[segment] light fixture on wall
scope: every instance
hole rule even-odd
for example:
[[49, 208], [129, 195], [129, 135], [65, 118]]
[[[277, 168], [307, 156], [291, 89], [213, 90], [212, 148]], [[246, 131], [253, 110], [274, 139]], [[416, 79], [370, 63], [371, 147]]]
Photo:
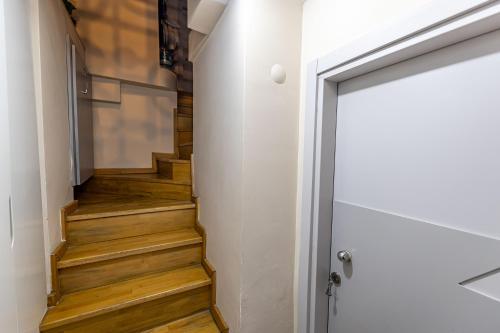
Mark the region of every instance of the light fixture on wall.
[[276, 64], [272, 66], [271, 71], [271, 77], [273, 81], [279, 84], [281, 84], [285, 83], [286, 79], [286, 72], [284, 68], [279, 64]]

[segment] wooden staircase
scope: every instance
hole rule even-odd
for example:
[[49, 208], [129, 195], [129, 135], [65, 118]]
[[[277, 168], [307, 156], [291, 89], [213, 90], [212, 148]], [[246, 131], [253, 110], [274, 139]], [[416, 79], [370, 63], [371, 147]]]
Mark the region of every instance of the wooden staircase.
[[175, 114], [175, 126], [176, 130], [174, 142], [176, 151], [180, 159], [185, 160], [189, 160], [193, 151], [193, 95], [190, 93], [182, 92], [178, 92], [177, 108]]
[[114, 170], [108, 174], [97, 175], [84, 186], [77, 200], [63, 208], [61, 212], [62, 227], [64, 240], [51, 256], [53, 292], [48, 297], [49, 308], [40, 325], [40, 332], [91, 333], [127, 333], [198, 332], [207, 333], [229, 331], [216, 306], [215, 271], [206, 259], [206, 234], [197, 220], [197, 202], [191, 196], [191, 161], [162, 158], [157, 158], [150, 173], [135, 173], [130, 170]]

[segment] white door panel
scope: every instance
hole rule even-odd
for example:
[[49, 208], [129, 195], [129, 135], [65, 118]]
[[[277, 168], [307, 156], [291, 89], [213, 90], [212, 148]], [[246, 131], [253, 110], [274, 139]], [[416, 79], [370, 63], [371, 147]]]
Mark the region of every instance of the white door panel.
[[329, 332], [342, 333], [488, 333], [498, 332], [500, 325], [500, 302], [494, 298], [499, 297], [498, 288], [487, 289], [484, 294], [474, 292], [464, 287], [460, 283], [500, 267], [500, 241], [427, 223], [340, 202], [334, 202], [335, 255], [340, 250], [349, 249], [353, 256], [352, 264], [344, 264], [335, 258], [331, 267], [342, 276], [342, 281], [331, 300], [332, 324]]
[[336, 158], [335, 199], [426, 220], [443, 225], [500, 238], [500, 206], [498, 202], [500, 195], [500, 134], [500, 32], [497, 31], [375, 72], [341, 83], [339, 87]]
[[76, 45], [71, 45], [72, 63], [71, 74], [73, 75], [72, 82], [74, 87], [73, 96], [73, 124], [75, 140], [73, 149], [75, 153], [76, 175], [75, 174], [76, 185], [81, 185], [92, 176], [94, 172], [93, 127], [93, 116], [91, 100], [92, 90], [91, 77], [87, 70], [83, 56], [77, 52]]
[[[338, 92], [333, 221], [332, 272], [338, 272], [342, 281], [330, 299], [329, 312], [329, 333], [493, 333], [499, 331], [500, 321], [500, 183], [500, 32], [496, 31], [344, 82], [339, 84]], [[335, 255], [342, 250], [350, 250], [353, 256], [353, 263], [342, 263]]]

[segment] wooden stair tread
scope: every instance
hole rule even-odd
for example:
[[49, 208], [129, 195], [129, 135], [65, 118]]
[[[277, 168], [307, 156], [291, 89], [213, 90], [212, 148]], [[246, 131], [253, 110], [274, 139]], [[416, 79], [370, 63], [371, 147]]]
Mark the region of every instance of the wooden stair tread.
[[182, 181], [169, 179], [159, 174], [155, 173], [148, 173], [144, 174], [125, 174], [103, 175], [95, 175], [96, 178], [106, 179], [110, 179], [114, 180], [119, 179], [137, 181], [147, 182], [160, 183], [170, 184], [183, 185], [191, 185], [191, 181]]
[[182, 164], [189, 164], [192, 162], [189, 160], [174, 159], [164, 158], [158, 158], [158, 161], [163, 162], [177, 163]]
[[211, 281], [209, 277], [201, 265], [193, 265], [185, 268], [169, 271], [132, 279], [63, 296], [58, 304], [54, 307], [49, 309], [44, 317], [40, 326], [41, 331], [50, 329], [132, 306], [164, 297], [177, 294], [205, 286], [210, 285]]
[[147, 331], [141, 333], [221, 333], [217, 326], [210, 312], [208, 311], [203, 312], [199, 313], [173, 322]]
[[79, 205], [75, 211], [67, 216], [67, 222], [91, 219], [115, 216], [120, 216], [147, 213], [185, 209], [191, 209], [195, 208], [195, 204], [190, 201], [184, 201], [155, 198], [149, 198], [138, 196], [131, 196], [115, 195], [91, 193], [87, 193], [78, 199]]
[[177, 231], [165, 232], [125, 238], [95, 243], [72, 246], [68, 247], [65, 253], [61, 259], [57, 264], [57, 268], [65, 268], [107, 260], [113, 259], [155, 251], [163, 250], [177, 247], [202, 243], [202, 237], [197, 233], [195, 229], [182, 229]]

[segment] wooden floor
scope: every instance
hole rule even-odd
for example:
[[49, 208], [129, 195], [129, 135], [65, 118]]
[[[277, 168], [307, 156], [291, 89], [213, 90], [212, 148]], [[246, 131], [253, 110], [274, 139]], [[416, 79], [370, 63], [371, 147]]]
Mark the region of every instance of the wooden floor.
[[[205, 258], [205, 234], [202, 228], [196, 221], [196, 203], [185, 199], [187, 193], [168, 190], [180, 184], [191, 184], [190, 179], [186, 179], [186, 171], [190, 168], [186, 161], [178, 162], [169, 159], [164, 174], [126, 174], [98, 176], [106, 180], [103, 190], [98, 187], [102, 183], [96, 182], [79, 194], [78, 201], [69, 205], [62, 210], [62, 224], [65, 241], [54, 252], [51, 258], [53, 291], [49, 297], [49, 308], [40, 325], [40, 331], [48, 333], [153, 333], [172, 332], [227, 333], [228, 329], [215, 305], [215, 273]], [[148, 184], [154, 183], [151, 192], [143, 195], [131, 194], [130, 188], [136, 181], [143, 182], [137, 186], [148, 191]], [[115, 193], [105, 193], [110, 187]], [[173, 178], [165, 181], [165, 174]], [[127, 182], [125, 187], [119, 182]], [[165, 198], [165, 193], [172, 197]]]

